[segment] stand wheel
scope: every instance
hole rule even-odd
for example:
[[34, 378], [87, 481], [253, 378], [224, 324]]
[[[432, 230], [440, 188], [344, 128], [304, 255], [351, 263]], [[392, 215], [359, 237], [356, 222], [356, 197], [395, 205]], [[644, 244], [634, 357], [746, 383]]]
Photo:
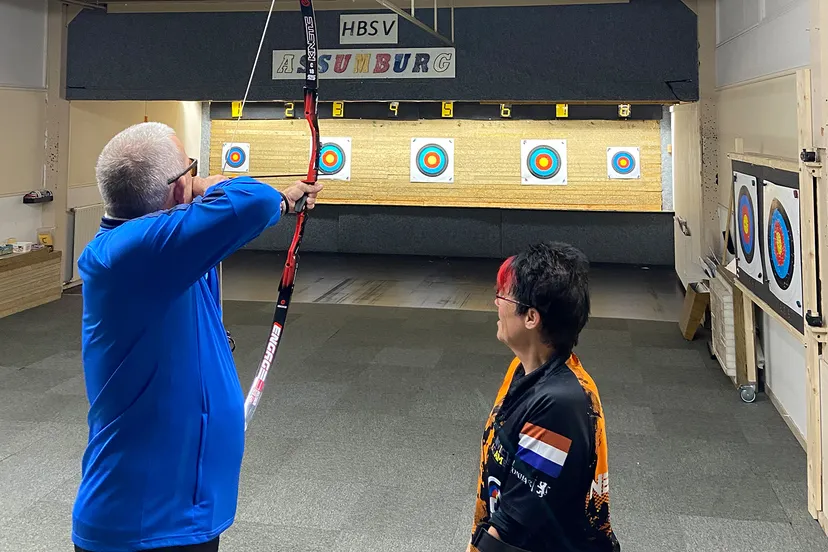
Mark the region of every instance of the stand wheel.
[[232, 352], [234, 352], [236, 344], [235, 343], [234, 339], [231, 335], [229, 331], [227, 331], [227, 336], [231, 351]]
[[740, 387], [740, 397], [742, 401], [746, 403], [750, 403], [754, 402], [756, 398], [756, 394], [754, 388], [748, 385]]

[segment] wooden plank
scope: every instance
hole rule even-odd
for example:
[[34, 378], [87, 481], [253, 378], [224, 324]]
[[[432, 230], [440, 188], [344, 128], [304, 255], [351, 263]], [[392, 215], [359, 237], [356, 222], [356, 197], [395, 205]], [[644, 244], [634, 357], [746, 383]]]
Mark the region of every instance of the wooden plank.
[[744, 153], [728, 152], [727, 157], [732, 160], [744, 162], [794, 172], [799, 172], [799, 161], [786, 158], [754, 153]]
[[52, 252], [47, 249], [40, 249], [24, 253], [14, 253], [10, 255], [0, 256], [0, 278], [2, 278], [2, 274], [8, 271], [14, 270], [20, 267], [27, 266], [44, 262], [54, 258], [60, 258], [61, 252]]
[[754, 384], [758, 382], [757, 373], [755, 335], [755, 321], [753, 304], [748, 294], [743, 294], [743, 312], [745, 345], [745, 356], [746, 384]]
[[61, 251], [54, 252], [44, 249], [21, 254], [0, 258], [0, 318], [61, 298], [62, 293], [61, 276]]
[[746, 347], [746, 333], [745, 308], [744, 295], [739, 287], [734, 286], [732, 291], [733, 295], [734, 325], [735, 346], [736, 374], [735, 382], [737, 387], [748, 383], [748, 375]]
[[[814, 515], [822, 509], [822, 436], [820, 404], [819, 351], [820, 347], [816, 335], [805, 322], [806, 373], [806, 386], [807, 438], [806, 449], [807, 459], [808, 505], [809, 512]], [[803, 309], [804, 313], [810, 312], [815, 314], [819, 312], [817, 285], [819, 278], [817, 269], [815, 231], [816, 223], [815, 218], [816, 208], [814, 194], [814, 180], [810, 171], [800, 160], [800, 202]], [[813, 144], [811, 72], [805, 69], [797, 71], [797, 111], [798, 145], [800, 151], [812, 149]]]
[[811, 330], [806, 325], [808, 337], [806, 341], [806, 401], [808, 418], [806, 429], [807, 484], [808, 492], [808, 509], [812, 516], [823, 509], [823, 463], [822, 454], [823, 430], [821, 422], [822, 418], [822, 410], [820, 402], [822, 384], [820, 372], [820, 346]]
[[[350, 181], [325, 180], [325, 190], [319, 197], [319, 204], [343, 204], [536, 209], [597, 210], [602, 211], [657, 212], [662, 210], [661, 139], [659, 121], [583, 121], [461, 120], [449, 119], [413, 121], [332, 119], [325, 121], [322, 137], [352, 137]], [[303, 119], [273, 120], [241, 120], [234, 141], [250, 144], [250, 175], [307, 173], [308, 128]], [[523, 139], [567, 139], [567, 185], [521, 185], [521, 143]], [[454, 181], [447, 183], [410, 183], [410, 140], [415, 137], [454, 138]], [[607, 168], [607, 147], [632, 144], [640, 148], [641, 178], [628, 180], [609, 179]], [[222, 144], [234, 138], [234, 120], [213, 120], [211, 126], [210, 171], [218, 174], [222, 165]], [[285, 186], [294, 179], [264, 179], [276, 187]]]

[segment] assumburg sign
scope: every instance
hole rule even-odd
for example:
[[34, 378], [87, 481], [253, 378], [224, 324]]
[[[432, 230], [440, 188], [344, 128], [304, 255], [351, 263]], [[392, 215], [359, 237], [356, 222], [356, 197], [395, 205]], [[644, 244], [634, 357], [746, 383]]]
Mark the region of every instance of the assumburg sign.
[[[393, 48], [389, 49], [351, 49], [319, 50], [318, 72], [321, 79], [406, 79], [455, 78], [455, 48]], [[297, 80], [304, 79], [305, 69], [305, 50], [273, 50], [272, 80]]]

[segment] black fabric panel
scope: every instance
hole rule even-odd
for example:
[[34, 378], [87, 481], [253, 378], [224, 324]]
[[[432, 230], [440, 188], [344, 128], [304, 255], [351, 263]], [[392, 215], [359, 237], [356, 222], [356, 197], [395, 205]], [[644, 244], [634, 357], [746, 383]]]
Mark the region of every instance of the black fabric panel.
[[[698, 99], [697, 17], [679, 0], [631, 0], [628, 4], [456, 9], [457, 78], [453, 79], [327, 80], [321, 75], [320, 98], [331, 100], [417, 100], [668, 101]], [[67, 53], [67, 98], [113, 100], [241, 100], [266, 16], [265, 12], [114, 14], [85, 9], [69, 26]], [[298, 11], [274, 13], [249, 98], [253, 100], [301, 100], [301, 81], [271, 81], [272, 49], [304, 49], [303, 31]], [[337, 34], [340, 11], [317, 11], [321, 50], [340, 48]], [[388, 47], [438, 47], [444, 44], [400, 18], [399, 43]], [[438, 18], [442, 34], [450, 35], [450, 11], [441, 8]], [[432, 10], [419, 10], [418, 17], [429, 25], [433, 19]], [[381, 8], [371, 13], [389, 13]]]
[[[592, 262], [643, 265], [674, 265], [674, 226], [672, 213], [632, 213], [511, 210], [467, 208], [432, 208], [376, 206], [321, 205], [312, 212], [307, 224], [301, 250], [317, 252], [441, 256], [454, 257], [503, 258], [536, 241], [555, 240], [571, 243], [582, 249]], [[246, 249], [287, 251], [294, 229], [295, 218], [289, 216], [249, 244]]]

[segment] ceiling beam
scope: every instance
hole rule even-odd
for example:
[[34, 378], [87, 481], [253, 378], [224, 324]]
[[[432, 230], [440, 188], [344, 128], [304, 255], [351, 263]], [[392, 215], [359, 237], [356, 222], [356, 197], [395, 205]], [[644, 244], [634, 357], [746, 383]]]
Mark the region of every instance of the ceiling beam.
[[[270, 0], [239, 0], [235, 1], [221, 0], [123, 0], [116, 2], [108, 2], [108, 12], [113, 13], [183, 12], [218, 12], [267, 11], [270, 6]], [[628, 4], [631, 0], [454, 0], [454, 7], [459, 8], [488, 7], [516, 7], [572, 5]], [[317, 11], [332, 10], [346, 11], [377, 8], [377, 0], [314, 0], [314, 7]], [[274, 11], [297, 11], [298, 7], [295, 0], [276, 0]], [[415, 0], [415, 8], [433, 8], [433, 0]], [[448, 8], [449, 4], [447, 0], [439, 0], [439, 8]], [[407, 6], [410, 0], [405, 0]]]
[[[424, 23], [395, 4], [394, 4], [388, 0], [376, 0], [376, 2], [392, 11], [401, 17], [415, 25], [429, 34], [435, 37], [451, 47], [454, 47], [454, 43], [449, 39], [429, 27]], [[437, 6], [437, 0], [434, 0], [434, 5]]]

